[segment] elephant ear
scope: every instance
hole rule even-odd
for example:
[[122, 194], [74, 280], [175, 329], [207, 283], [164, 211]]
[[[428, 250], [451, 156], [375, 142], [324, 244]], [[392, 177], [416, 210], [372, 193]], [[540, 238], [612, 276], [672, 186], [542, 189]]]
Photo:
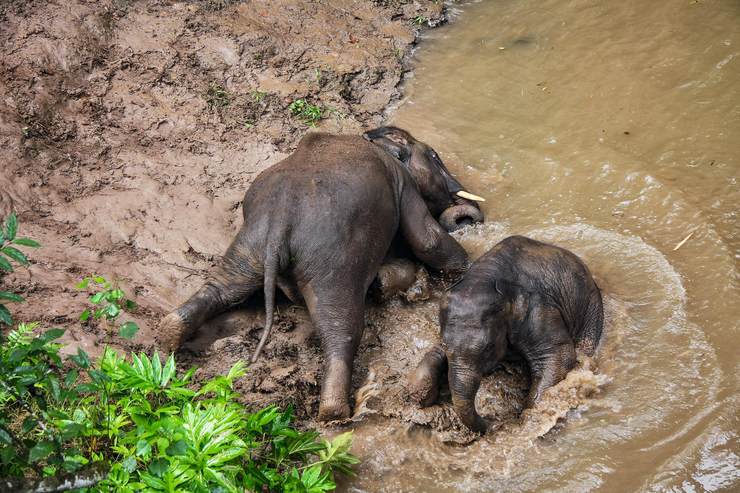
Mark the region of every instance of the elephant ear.
[[411, 156], [411, 136], [403, 130], [396, 127], [381, 127], [364, 133], [363, 138], [378, 145], [397, 159], [403, 163], [407, 164]]

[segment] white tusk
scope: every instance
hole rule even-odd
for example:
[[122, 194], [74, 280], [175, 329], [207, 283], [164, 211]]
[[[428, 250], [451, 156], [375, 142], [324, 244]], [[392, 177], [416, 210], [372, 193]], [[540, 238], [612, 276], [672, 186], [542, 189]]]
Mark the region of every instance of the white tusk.
[[456, 195], [462, 198], [469, 200], [480, 202], [485, 202], [485, 199], [479, 196], [470, 193], [463, 190], [456, 192]]

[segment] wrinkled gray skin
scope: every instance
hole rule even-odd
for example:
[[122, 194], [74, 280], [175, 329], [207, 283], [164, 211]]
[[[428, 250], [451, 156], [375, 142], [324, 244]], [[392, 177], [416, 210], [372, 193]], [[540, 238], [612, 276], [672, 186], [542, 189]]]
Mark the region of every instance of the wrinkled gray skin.
[[601, 294], [585, 264], [574, 254], [564, 249], [520, 236], [513, 236], [503, 240], [475, 262], [459, 283], [452, 288], [440, 306], [440, 322], [443, 345], [427, 352], [411, 379], [411, 396], [424, 407], [437, 401], [440, 380], [447, 374], [454, 408], [464, 424], [474, 431], [484, 433], [487, 426], [475, 409], [475, 398], [483, 376], [490, 373], [510, 350], [524, 357], [530, 368], [532, 382], [527, 401], [528, 407], [535, 403], [543, 391], [561, 381], [576, 364], [576, 349], [592, 356], [601, 337], [603, 326], [603, 312]]
[[483, 219], [478, 210], [469, 204], [457, 202], [452, 190], [461, 189], [460, 185], [430, 153], [431, 149], [402, 130], [388, 127], [368, 132], [364, 137], [313, 133], [304, 137], [293, 154], [259, 175], [246, 193], [243, 205], [244, 223], [222, 260], [214, 269], [206, 283], [186, 302], [161, 321], [157, 337], [159, 345], [167, 351], [175, 350], [206, 321], [245, 300], [260, 289], [265, 289], [266, 327], [253, 360], [257, 357], [272, 327], [276, 284], [294, 303], [305, 302], [320, 338], [325, 360], [320, 402], [319, 420], [346, 419], [350, 414], [349, 400], [353, 359], [364, 329], [364, 302], [368, 287], [376, 276], [395, 237], [401, 237], [417, 258], [434, 269], [453, 274], [462, 272], [468, 265], [467, 252], [436, 222], [434, 214], [443, 214], [447, 209], [469, 211], [471, 220]]

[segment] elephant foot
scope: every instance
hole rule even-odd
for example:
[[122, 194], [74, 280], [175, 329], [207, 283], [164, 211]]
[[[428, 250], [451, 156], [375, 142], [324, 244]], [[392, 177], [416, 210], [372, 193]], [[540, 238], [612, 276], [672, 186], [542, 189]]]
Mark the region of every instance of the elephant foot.
[[161, 320], [155, 338], [160, 349], [168, 353], [176, 351], [179, 347], [188, 330], [187, 326], [181, 316], [176, 312], [172, 312]]
[[412, 375], [409, 380], [409, 396], [412, 402], [418, 403], [421, 407], [427, 407], [432, 405], [438, 400], [441, 380], [447, 369], [447, 360], [446, 355], [442, 349], [438, 347], [434, 347], [426, 354]]
[[326, 422], [344, 420], [349, 418], [351, 410], [349, 404], [346, 402], [322, 402], [320, 404], [318, 417], [319, 421]]
[[415, 283], [416, 277], [416, 272], [414, 263], [406, 259], [394, 259], [380, 267], [376, 278], [378, 295], [379, 301], [385, 301], [410, 288]]
[[413, 403], [417, 404], [422, 408], [431, 406], [436, 402], [439, 396], [439, 382], [434, 380], [433, 376], [426, 371], [419, 371], [422, 369], [417, 369], [411, 376], [409, 383], [409, 398]]
[[424, 267], [419, 267], [415, 275], [415, 281], [410, 287], [401, 293], [402, 298], [409, 303], [413, 303], [428, 300], [430, 297], [431, 288], [429, 275]]
[[330, 421], [343, 420], [349, 418], [351, 414], [351, 410], [349, 404], [349, 393], [351, 381], [351, 367], [343, 360], [335, 359], [329, 361], [326, 366], [326, 370], [323, 384], [321, 394], [318, 419], [323, 422]]

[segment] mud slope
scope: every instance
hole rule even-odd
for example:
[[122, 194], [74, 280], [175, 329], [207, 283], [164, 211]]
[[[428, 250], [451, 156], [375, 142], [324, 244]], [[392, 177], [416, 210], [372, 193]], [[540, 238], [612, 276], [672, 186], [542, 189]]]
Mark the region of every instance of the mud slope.
[[14, 309], [19, 318], [69, 328], [67, 337], [94, 351], [99, 335], [94, 327], [82, 327], [75, 321], [85, 299], [71, 288], [78, 277], [94, 271], [121, 280], [142, 306], [139, 316], [144, 329], [136, 339], [143, 348], [151, 345], [155, 320], [194, 290], [215, 258], [223, 252], [241, 220], [239, 201], [251, 181], [260, 172], [286, 155], [310, 127], [289, 112], [289, 104], [302, 98], [325, 109], [317, 129], [352, 133], [381, 122], [383, 108], [398, 95], [396, 87], [405, 71], [404, 59], [417, 34], [416, 15], [439, 23], [443, 18], [441, 6], [430, 3], [377, 2], [223, 1], [180, 2], [115, 0], [111, 1], [10, 2], [0, 7], [0, 197], [1, 216], [12, 206], [19, 212], [23, 234], [38, 238], [45, 246], [34, 254], [30, 275], [24, 271], [2, 279], [2, 284], [25, 294], [29, 302]]

